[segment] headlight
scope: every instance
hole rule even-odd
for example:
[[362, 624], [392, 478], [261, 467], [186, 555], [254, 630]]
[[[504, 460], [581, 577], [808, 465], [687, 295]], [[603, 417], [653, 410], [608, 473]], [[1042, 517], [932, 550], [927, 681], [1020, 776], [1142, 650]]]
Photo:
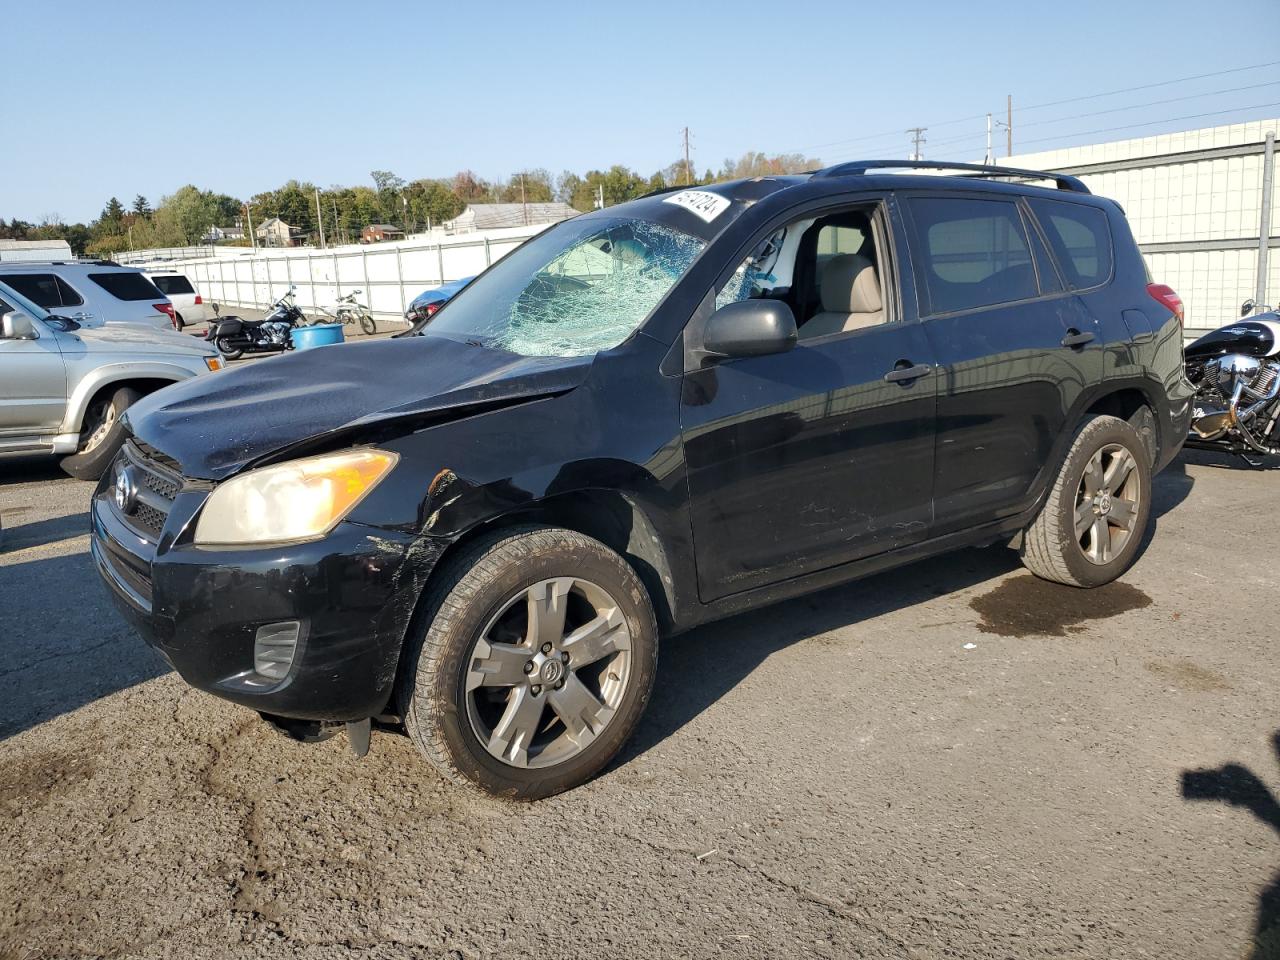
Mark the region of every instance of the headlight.
[[399, 459], [396, 454], [374, 449], [360, 449], [308, 458], [258, 469], [234, 478], [217, 487], [206, 502], [196, 528], [195, 543], [200, 545], [257, 543], [307, 539], [325, 535], [382, 480]]

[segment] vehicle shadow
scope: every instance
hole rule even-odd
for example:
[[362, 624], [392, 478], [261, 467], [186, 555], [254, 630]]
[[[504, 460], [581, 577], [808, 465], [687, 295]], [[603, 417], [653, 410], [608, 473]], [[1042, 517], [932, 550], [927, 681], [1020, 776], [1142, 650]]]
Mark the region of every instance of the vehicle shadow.
[[[1004, 576], [1021, 567], [1017, 552], [998, 545], [986, 548], [973, 548], [915, 563], [910, 566], [709, 624], [669, 640], [662, 648], [654, 694], [640, 727], [617, 763], [624, 763], [657, 745], [727, 694], [773, 653], [792, 644]], [[1177, 461], [1154, 479], [1152, 520], [1138, 556], [1139, 560], [1161, 519], [1185, 501], [1195, 482]]]
[[1231, 453], [1202, 449], [1184, 449], [1179, 458], [1193, 464], [1220, 469], [1267, 472], [1280, 471], [1280, 457], [1257, 455], [1253, 457], [1256, 463], [1249, 463], [1239, 456]]
[[722, 698], [777, 650], [836, 629], [848, 627], [927, 600], [998, 578], [1020, 567], [1016, 552], [999, 546], [966, 550], [912, 564], [906, 577], [900, 569], [709, 624], [669, 640], [662, 648], [653, 696], [640, 726], [617, 763], [624, 763], [658, 745]]
[[[24, 523], [12, 524], [6, 521], [3, 534], [0, 538], [0, 553], [52, 543], [89, 533], [90, 526], [89, 513], [83, 512], [77, 514]], [[7, 512], [0, 511], [5, 520], [10, 521]]]
[[[1228, 763], [1217, 769], [1183, 770], [1181, 788], [1184, 799], [1217, 801], [1246, 809], [1280, 836], [1280, 797], [1273, 793], [1257, 775], [1241, 764]], [[1280, 956], [1280, 872], [1260, 894], [1251, 960], [1274, 960]], [[1280, 730], [1271, 737], [1276, 760], [1280, 765]]]
[[165, 664], [110, 607], [110, 600], [87, 551], [5, 565], [0, 605], [0, 740], [111, 694], [169, 672]]
[[71, 480], [60, 468], [58, 458], [49, 456], [40, 456], [0, 460], [0, 486], [55, 480]]

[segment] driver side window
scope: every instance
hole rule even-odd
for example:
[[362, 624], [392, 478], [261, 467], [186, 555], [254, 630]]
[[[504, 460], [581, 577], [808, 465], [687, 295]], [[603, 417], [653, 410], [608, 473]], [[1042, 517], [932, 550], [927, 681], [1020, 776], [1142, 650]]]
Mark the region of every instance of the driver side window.
[[753, 253], [742, 261], [717, 293], [716, 308], [745, 299], [775, 299], [788, 303], [794, 313], [800, 340], [836, 335], [884, 323], [888, 318], [882, 293], [881, 262], [873, 222], [874, 208], [864, 206], [794, 221], [762, 241]]

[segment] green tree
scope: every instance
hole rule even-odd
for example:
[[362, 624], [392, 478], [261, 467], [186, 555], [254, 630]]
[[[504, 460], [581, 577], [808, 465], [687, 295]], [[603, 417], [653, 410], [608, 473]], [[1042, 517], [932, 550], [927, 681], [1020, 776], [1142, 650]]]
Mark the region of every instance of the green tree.
[[464, 203], [481, 202], [488, 200], [492, 192], [491, 184], [476, 176], [471, 170], [463, 170], [455, 174], [452, 183], [452, 190]]
[[154, 212], [145, 196], [140, 194], [136, 196], [131, 208], [131, 212], [139, 217], [148, 217]]

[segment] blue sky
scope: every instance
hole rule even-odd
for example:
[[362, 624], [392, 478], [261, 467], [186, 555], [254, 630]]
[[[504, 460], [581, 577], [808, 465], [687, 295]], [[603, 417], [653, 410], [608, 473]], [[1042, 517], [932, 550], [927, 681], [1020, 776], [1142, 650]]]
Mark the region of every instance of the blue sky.
[[[1045, 4], [665, 2], [628, 3], [338, 2], [97, 2], [20, 0], [6, 8], [6, 45], [11, 55], [0, 89], [6, 143], [0, 154], [0, 218], [91, 220], [113, 193], [127, 203], [140, 192], [154, 203], [186, 182], [243, 197], [297, 177], [320, 185], [368, 183], [370, 169], [390, 169], [407, 179], [449, 175], [464, 167], [492, 179], [529, 167], [584, 170], [621, 162], [648, 174], [679, 157], [681, 128], [688, 124], [699, 170], [750, 150], [806, 152], [825, 161], [909, 154], [908, 126], [927, 126], [926, 157], [981, 158], [985, 112], [1003, 112], [1006, 93], [1014, 94], [1015, 153], [1280, 115], [1280, 86], [1280, 64], [1048, 108], [1043, 103], [1280, 60], [1280, 3], [1270, 0], [1063, 3], [1055, 16]], [[1139, 123], [1148, 126], [1094, 135], [1087, 131]]]

